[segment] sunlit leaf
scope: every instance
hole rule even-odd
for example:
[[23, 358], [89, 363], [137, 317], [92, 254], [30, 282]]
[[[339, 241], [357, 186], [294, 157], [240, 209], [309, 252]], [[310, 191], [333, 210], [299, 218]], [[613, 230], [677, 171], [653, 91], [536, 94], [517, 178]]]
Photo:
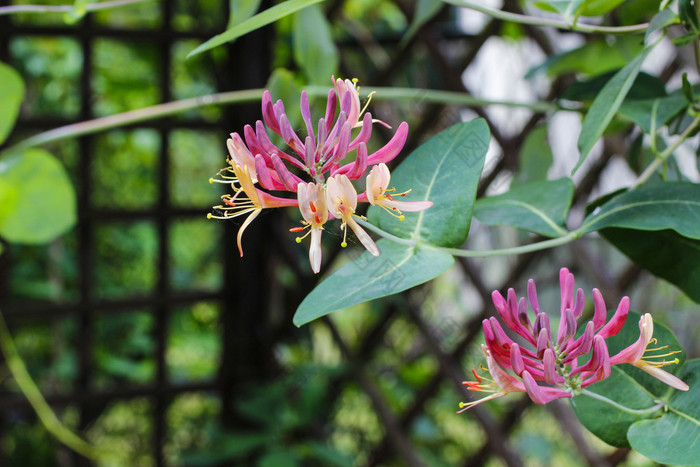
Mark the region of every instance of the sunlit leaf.
[[18, 243], [45, 243], [66, 232], [74, 225], [76, 218], [76, 202], [74, 189], [61, 163], [46, 151], [39, 149], [28, 149], [21, 153], [0, 158], [0, 235], [8, 241]]
[[2, 144], [7, 138], [14, 125], [18, 115], [21, 103], [24, 97], [25, 87], [22, 78], [15, 70], [4, 63], [0, 62], [0, 102], [0, 144]]
[[276, 21], [315, 3], [319, 3], [325, 0], [289, 0], [272, 7], [228, 29], [224, 32], [213, 37], [196, 48], [188, 54], [188, 58], [228, 42], [231, 42], [246, 34]]

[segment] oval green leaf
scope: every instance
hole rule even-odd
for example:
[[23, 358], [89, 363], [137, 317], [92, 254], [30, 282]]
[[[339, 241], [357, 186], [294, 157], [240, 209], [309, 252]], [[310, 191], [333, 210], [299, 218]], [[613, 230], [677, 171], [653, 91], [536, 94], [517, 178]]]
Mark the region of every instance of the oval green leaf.
[[672, 230], [648, 231], [614, 228], [600, 229], [600, 235], [637, 264], [656, 276], [666, 280], [678, 287], [690, 298], [697, 303], [700, 303], [700, 247], [700, 240], [693, 239], [682, 236]]
[[622, 193], [614, 197], [588, 215], [583, 224], [578, 230], [583, 234], [609, 227], [617, 227], [640, 230], [656, 231], [660, 230], [671, 229], [688, 238], [700, 239], [700, 185], [687, 182], [663, 182], [665, 183], [648, 184]]
[[19, 111], [21, 103], [24, 97], [25, 87], [22, 78], [15, 70], [4, 63], [0, 62], [0, 102], [0, 145], [6, 140], [15, 124]]
[[66, 232], [73, 226], [76, 220], [76, 202], [74, 189], [61, 163], [49, 153], [40, 149], [28, 149], [24, 152], [0, 159], [0, 236], [13, 243], [45, 243]]
[[549, 237], [560, 237], [569, 233], [563, 228], [571, 203], [574, 190], [573, 182], [566, 177], [559, 180], [534, 182], [516, 187], [503, 194], [478, 200], [475, 205], [474, 216], [481, 222], [488, 225], [508, 225]]
[[377, 258], [365, 252], [352, 261], [344, 265], [326, 278], [305, 298], [296, 311], [293, 321], [296, 326], [301, 326], [315, 319], [341, 309], [370, 300], [394, 294], [428, 281], [441, 274], [453, 264], [454, 259], [451, 255], [429, 247], [413, 247], [383, 239], [376, 242], [381, 254]]
[[325, 0], [288, 0], [272, 7], [228, 29], [224, 32], [211, 38], [191, 51], [187, 56], [188, 58], [226, 43], [231, 42], [246, 34], [276, 21], [311, 5]]
[[400, 221], [377, 207], [372, 207], [369, 212], [370, 218], [376, 221], [382, 229], [402, 238], [410, 238], [432, 245], [447, 247], [458, 247], [463, 245], [467, 238], [471, 222], [477, 188], [490, 140], [490, 131], [484, 119], [476, 119], [469, 122], [459, 123], [441, 132], [419, 147], [392, 173], [391, 184], [400, 192], [411, 189], [410, 194], [406, 196], [405, 201], [418, 201], [429, 200], [433, 202], [433, 206], [425, 211], [414, 213], [406, 213], [405, 220]]
[[628, 432], [628, 438], [631, 446], [640, 453], [660, 463], [690, 466], [700, 466], [700, 390], [700, 359], [695, 359], [687, 362], [677, 375], [692, 388], [687, 392], [675, 391], [668, 401], [670, 408], [660, 417], [652, 419], [638, 421], [631, 426]]
[[[589, 387], [588, 390], [613, 401], [613, 405], [582, 393], [571, 400], [575, 413], [584, 426], [601, 439], [611, 445], [621, 447], [629, 447], [627, 433], [630, 426], [637, 421], [657, 417], [661, 414], [662, 410], [655, 407], [660, 399], [667, 399], [680, 392], [663, 383], [629, 364], [614, 365], [610, 377]], [[605, 340], [611, 357], [620, 351], [635, 342], [639, 336], [639, 313], [630, 310], [627, 320], [618, 334]], [[657, 340], [657, 346], [669, 346], [664, 351], [681, 351], [675, 357], [679, 357], [679, 365], [668, 365], [664, 369], [671, 373], [676, 372], [685, 360], [685, 355], [681, 346], [671, 331], [664, 324], [654, 323], [654, 336]], [[610, 311], [607, 318], [613, 317]]]

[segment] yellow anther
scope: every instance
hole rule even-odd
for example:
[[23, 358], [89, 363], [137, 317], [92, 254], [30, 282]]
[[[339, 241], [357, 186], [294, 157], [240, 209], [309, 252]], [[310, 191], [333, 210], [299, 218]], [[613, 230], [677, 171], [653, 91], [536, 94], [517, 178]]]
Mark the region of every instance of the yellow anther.
[[343, 248], [346, 248], [347, 246], [347, 242], [343, 241], [341, 244], [342, 249]]
[[212, 217], [213, 217], [211, 213], [208, 213], [207, 215], [207, 219], [212, 219]]

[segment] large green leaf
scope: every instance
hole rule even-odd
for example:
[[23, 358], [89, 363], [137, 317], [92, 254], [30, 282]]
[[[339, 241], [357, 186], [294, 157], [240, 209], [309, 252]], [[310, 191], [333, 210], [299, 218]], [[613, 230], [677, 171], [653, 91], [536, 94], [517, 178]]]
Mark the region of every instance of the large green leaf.
[[429, 247], [413, 247], [383, 239], [377, 242], [381, 255], [375, 258], [366, 252], [337, 270], [319, 284], [302, 302], [296, 312], [293, 321], [295, 325], [300, 326], [334, 311], [367, 301], [400, 292], [430, 280], [447, 270], [455, 261], [451, 255]]
[[601, 235], [608, 241], [637, 264], [653, 274], [674, 284], [696, 302], [700, 304], [700, 240], [683, 237], [672, 230], [649, 231], [615, 228], [607, 228], [600, 231]]
[[[610, 377], [589, 387], [590, 391], [604, 396], [619, 404], [622, 408], [604, 402], [585, 394], [578, 395], [571, 401], [574, 412], [583, 425], [600, 439], [611, 445], [619, 447], [630, 447], [626, 434], [631, 424], [650, 415], [634, 413], [634, 411], [647, 409], [656, 405], [654, 397], [642, 387], [629, 375], [617, 367], [613, 367]], [[623, 408], [633, 409], [631, 411]]]
[[[659, 416], [662, 411], [654, 408], [660, 399], [666, 399], [679, 392], [643, 372], [629, 364], [614, 365], [610, 377], [587, 388], [591, 392], [612, 400], [614, 404], [600, 400], [584, 393], [574, 398], [572, 402], [575, 413], [584, 426], [605, 442], [618, 447], [629, 447], [627, 433], [630, 426], [637, 421]], [[614, 355], [637, 340], [640, 332], [638, 325], [641, 314], [631, 311], [623, 327], [617, 335], [606, 339], [610, 356]], [[679, 365], [670, 365], [664, 368], [671, 373], [679, 370], [685, 360], [685, 356], [679, 343], [671, 331], [664, 324], [654, 323], [654, 336], [657, 340], [657, 346], [669, 346], [663, 351], [682, 351], [676, 355], [679, 359]], [[608, 315], [609, 319], [614, 312], [610, 311]]]
[[0, 145], [4, 142], [8, 136], [14, 125], [18, 115], [21, 103], [24, 97], [25, 88], [21, 77], [15, 70], [4, 63], [0, 62], [0, 102]]
[[46, 151], [39, 149], [28, 149], [21, 153], [0, 159], [0, 235], [10, 242], [21, 243], [45, 243], [64, 233], [74, 225], [76, 218], [76, 203], [74, 189], [61, 163]]
[[370, 218], [378, 221], [381, 228], [399, 237], [410, 238], [433, 245], [448, 247], [459, 247], [465, 243], [469, 231], [478, 182], [480, 177], [489, 143], [490, 132], [484, 119], [476, 119], [469, 122], [458, 123], [440, 133], [419, 147], [392, 173], [391, 184], [400, 192], [411, 189], [410, 194], [406, 196], [406, 201], [430, 200], [434, 203], [432, 207], [424, 211], [416, 213], [407, 213], [404, 221], [400, 221], [377, 207], [373, 207], [369, 213]]
[[603, 88], [593, 102], [583, 121], [581, 133], [578, 140], [578, 146], [580, 154], [580, 158], [573, 171], [577, 170], [583, 162], [598, 139], [603, 133], [624, 100], [635, 80], [645, 59], [654, 46], [645, 48], [633, 61], [616, 73], [613, 77]]
[[671, 229], [683, 236], [695, 239], [700, 239], [700, 185], [687, 182], [665, 182], [645, 185], [616, 196], [606, 202], [587, 216], [583, 224], [578, 230], [582, 233], [586, 233], [610, 227], [617, 227], [653, 231]]
[[296, 63], [304, 72], [310, 84], [324, 84], [328, 83], [332, 75], [338, 71], [338, 51], [333, 41], [328, 22], [319, 5], [313, 5], [295, 14], [293, 29], [293, 50]]
[[572, 199], [574, 190], [573, 182], [568, 177], [556, 180], [535, 182], [516, 187], [503, 194], [478, 200], [475, 205], [474, 215], [481, 222], [488, 225], [509, 225], [550, 237], [559, 237], [567, 234], [564, 225]]
[[696, 359], [686, 362], [677, 375], [689, 385], [691, 389], [687, 392], [675, 391], [669, 399], [669, 410], [660, 417], [636, 422], [630, 428], [628, 432], [628, 438], [632, 447], [642, 454], [658, 462], [665, 464], [688, 465], [700, 466], [700, 390], [700, 359]]
[[[325, 0], [288, 0], [272, 7], [228, 29], [224, 32], [213, 37], [197, 47], [188, 54], [188, 58], [228, 42], [231, 42], [246, 34], [276, 21], [311, 5]], [[242, 69], [244, 69], [247, 64], [242, 64]]]

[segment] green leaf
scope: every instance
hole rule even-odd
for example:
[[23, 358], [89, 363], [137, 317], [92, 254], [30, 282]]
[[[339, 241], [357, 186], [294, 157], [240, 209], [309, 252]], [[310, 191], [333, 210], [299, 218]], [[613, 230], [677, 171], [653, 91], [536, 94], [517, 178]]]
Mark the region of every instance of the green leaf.
[[258, 10], [262, 1], [263, 0], [229, 0], [230, 9], [229, 20], [227, 27], [228, 30], [253, 16]]
[[628, 432], [628, 438], [632, 448], [644, 455], [658, 462], [665, 464], [688, 465], [700, 465], [700, 391], [697, 390], [700, 385], [700, 358], [686, 362], [677, 375], [689, 385], [691, 389], [687, 392], [675, 391], [669, 400], [670, 410], [660, 417], [636, 422], [630, 428]]
[[74, 189], [61, 163], [46, 151], [39, 149], [27, 149], [22, 153], [16, 154], [0, 159], [0, 235], [10, 242], [19, 243], [45, 243], [66, 232], [74, 225], [76, 218], [76, 203]]
[[528, 71], [526, 77], [532, 76], [538, 72], [543, 71], [549, 76], [556, 76], [570, 72], [583, 73], [594, 76], [622, 68], [627, 64], [643, 50], [643, 45], [637, 36], [622, 36], [617, 38], [613, 42], [601, 40], [595, 40], [587, 43], [578, 48], [549, 57], [545, 62]]
[[603, 88], [593, 102], [583, 121], [581, 133], [578, 140], [578, 146], [580, 153], [580, 158], [572, 173], [576, 172], [587, 156], [594, 144], [603, 133], [622, 103], [640, 71], [642, 64], [653, 47], [647, 47], [631, 62], [617, 73], [613, 77]]
[[414, 14], [411, 24], [401, 41], [400, 46], [402, 47], [409, 42], [420, 29], [425, 24], [438, 14], [444, 4], [441, 0], [417, 0], [416, 3]]
[[[674, 374], [682, 367], [686, 360], [686, 354], [673, 332], [666, 325], [654, 321], [653, 337], [658, 340], [656, 345], [650, 345], [650, 348], [667, 346], [663, 352], [656, 353], [679, 352], [670, 357], [665, 360], [672, 360], [677, 357], [680, 363], [665, 366], [663, 369], [668, 372]], [[639, 322], [642, 315], [634, 311], [630, 311], [624, 325], [617, 335], [607, 338], [606, 343], [610, 356], [613, 356], [636, 341], [640, 336]], [[656, 399], [666, 398], [675, 390], [671, 387], [641, 370], [629, 364], [622, 364], [617, 367], [630, 376]], [[609, 311], [608, 319], [612, 318], [614, 311]]]
[[700, 32], [700, 21], [695, 6], [691, 0], [679, 0], [678, 6], [679, 12], [680, 21], [684, 24], [688, 25], [693, 33], [697, 33]]
[[16, 121], [23, 98], [24, 98], [25, 88], [22, 78], [15, 70], [4, 63], [0, 62], [0, 93], [0, 145], [6, 140]]
[[652, 111], [656, 101], [658, 102], [656, 110], [655, 127], [657, 130], [670, 121], [688, 106], [688, 102], [681, 92], [676, 92], [668, 96], [652, 99], [626, 100], [621, 106], [618, 112], [620, 115], [631, 120], [642, 128], [646, 133], [650, 133], [652, 120]]
[[293, 50], [296, 63], [305, 73], [310, 84], [324, 84], [328, 83], [332, 75], [337, 72], [339, 60], [338, 51], [333, 40], [328, 22], [320, 6], [314, 5], [296, 13], [293, 26]]
[[[601, 401], [585, 394], [581, 394], [571, 400], [573, 410], [580, 422], [591, 432], [606, 443], [618, 447], [630, 447], [626, 434], [631, 424], [652, 414], [636, 414]], [[635, 410], [647, 409], [656, 405], [654, 397], [650, 394], [631, 377], [618, 367], [613, 366], [610, 377], [589, 387], [588, 390], [594, 393], [603, 395], [624, 407]]]
[[534, 3], [535, 6], [543, 10], [558, 13], [562, 16], [564, 20], [568, 22], [572, 20], [580, 6], [586, 0], [541, 0]]
[[377, 242], [381, 255], [375, 257], [366, 252], [335, 271], [318, 285], [302, 302], [296, 312], [293, 321], [296, 326], [301, 326], [313, 320], [337, 310], [367, 301], [397, 293], [428, 281], [441, 274], [453, 264], [454, 259], [451, 255], [429, 247], [415, 247], [396, 243], [386, 239], [382, 239]]
[[683, 236], [700, 240], [700, 185], [687, 182], [663, 182], [665, 183], [647, 184], [614, 197], [588, 215], [583, 224], [578, 230], [582, 233], [587, 233], [609, 227], [618, 227], [641, 230], [657, 231], [667, 229], [671, 229]]
[[700, 240], [692, 239], [682, 236], [672, 230], [649, 231], [615, 228], [607, 228], [600, 231], [601, 236], [636, 263], [656, 276], [666, 280], [678, 287], [696, 303], [700, 303], [700, 249]]
[[553, 162], [553, 158], [546, 125], [541, 125], [534, 128], [527, 136], [522, 146], [518, 160], [518, 170], [511, 184], [511, 187], [530, 182], [546, 180], [548, 172]]
[[645, 34], [645, 43], [647, 43], [652, 33], [658, 30], [666, 27], [679, 21], [679, 17], [670, 9], [666, 8], [655, 15], [650, 22], [647, 30]]
[[284, 17], [296, 12], [313, 4], [319, 3], [325, 0], [288, 0], [272, 7], [230, 28], [220, 34], [215, 36], [202, 44], [189, 53], [187, 57], [188, 58], [228, 42], [231, 42], [244, 35], [255, 30], [272, 23]]
[[[615, 402], [618, 406], [594, 398], [584, 393], [572, 399], [572, 404], [575, 413], [584, 426], [601, 439], [611, 445], [621, 447], [629, 447], [627, 436], [628, 429], [634, 422], [659, 416], [661, 410], [650, 410], [641, 414], [634, 411], [654, 408], [660, 399], [667, 399], [671, 396], [681, 392], [674, 389], [629, 364], [621, 364], [613, 367], [610, 377], [587, 388], [591, 392], [598, 394]], [[613, 356], [636, 341], [640, 333], [638, 325], [641, 314], [630, 310], [625, 324], [617, 335], [606, 339], [610, 356]], [[682, 348], [673, 334], [664, 324], [654, 323], [654, 336], [658, 341], [658, 346], [669, 346], [664, 351], [682, 350], [677, 355], [680, 365], [669, 365], [663, 369], [672, 373], [677, 372], [686, 359]], [[614, 311], [608, 311], [608, 318], [612, 317]]]
[[602, 15], [610, 11], [615, 8], [619, 5], [625, 1], [623, 0], [585, 0], [578, 10], [582, 16], [597, 16]]
[[[575, 82], [565, 89], [562, 98], [569, 100], [592, 101], [615, 74], [613, 71], [587, 80]], [[638, 99], [654, 99], [667, 96], [664, 84], [660, 79], [656, 77], [643, 72], [640, 72], [634, 82], [625, 99], [625, 100]]]
[[371, 219], [376, 219], [381, 229], [403, 238], [412, 238], [432, 245], [448, 247], [458, 247], [464, 244], [468, 235], [477, 188], [490, 138], [490, 132], [484, 119], [476, 119], [469, 122], [458, 123], [438, 134], [419, 147], [392, 173], [391, 184], [400, 192], [411, 189], [410, 194], [406, 196], [406, 201], [416, 201], [429, 200], [434, 203], [432, 207], [424, 211], [416, 213], [407, 213], [403, 222], [376, 207], [372, 207], [368, 214]]
[[573, 182], [566, 177], [559, 180], [534, 182], [514, 188], [503, 194], [478, 200], [475, 205], [474, 215], [481, 222], [488, 225], [509, 225], [549, 237], [559, 237], [567, 234], [564, 224], [571, 204], [574, 190]]

